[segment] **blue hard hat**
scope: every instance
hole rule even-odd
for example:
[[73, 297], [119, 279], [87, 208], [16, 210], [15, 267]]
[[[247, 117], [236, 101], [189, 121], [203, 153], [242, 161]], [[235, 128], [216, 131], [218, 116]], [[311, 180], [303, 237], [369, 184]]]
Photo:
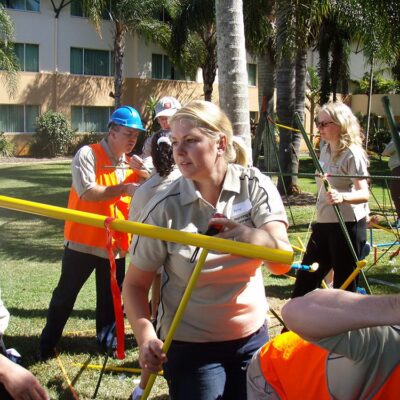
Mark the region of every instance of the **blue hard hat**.
[[112, 113], [109, 123], [114, 123], [118, 125], [136, 129], [143, 131], [145, 131], [142, 124], [141, 118], [137, 110], [132, 107], [128, 106], [121, 106]]

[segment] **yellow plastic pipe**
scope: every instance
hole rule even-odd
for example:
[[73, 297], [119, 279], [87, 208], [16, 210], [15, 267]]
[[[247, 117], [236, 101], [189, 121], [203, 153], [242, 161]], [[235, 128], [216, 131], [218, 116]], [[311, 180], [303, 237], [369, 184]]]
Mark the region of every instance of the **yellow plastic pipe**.
[[[301, 252], [303, 252], [303, 254], [306, 250], [305, 246], [304, 245], [304, 244], [299, 236], [296, 236], [296, 238], [301, 247]], [[293, 245], [292, 247], [294, 248]]]
[[361, 271], [363, 267], [365, 267], [367, 263], [366, 262], [365, 260], [361, 260], [357, 262], [357, 266], [349, 276], [346, 280], [341, 286], [340, 289], [341, 289], [345, 290], [349, 285]]
[[[206, 260], [208, 250], [202, 248], [202, 251], [190, 278], [188, 282], [180, 303], [174, 317], [170, 327], [163, 344], [162, 351], [165, 353], [167, 353], [171, 343], [176, 330], [182, 318], [184, 312], [191, 296], [193, 290], [196, 284], [202, 268]], [[156, 374], [151, 374], [141, 398], [141, 400], [146, 400], [150, 394], [151, 390], [156, 378]]]
[[[142, 369], [140, 368], [119, 367], [117, 366], [107, 366], [103, 369], [106, 371], [127, 372], [134, 374], [140, 375], [142, 373]], [[92, 364], [76, 363], [72, 363], [72, 366], [80, 367], [85, 369], [102, 370], [104, 365]], [[163, 372], [161, 371], [158, 375], [162, 376]]]
[[384, 231], [389, 233], [393, 233], [396, 237], [399, 237], [399, 235], [393, 228], [391, 229], [387, 228], [375, 223], [371, 222], [368, 224], [372, 227], [383, 230]]
[[[110, 225], [111, 229], [159, 239], [167, 241], [190, 245], [207, 249], [241, 256], [251, 258], [260, 259], [272, 262], [291, 265], [293, 261], [293, 252], [284, 250], [267, 248], [262, 246], [239, 242], [192, 233], [185, 232], [136, 222], [127, 221], [120, 219], [115, 219]], [[0, 196], [0, 207], [6, 208], [62, 220], [66, 220], [89, 225], [97, 227], [104, 228], [104, 222], [107, 217], [101, 215], [55, 206], [4, 196]]]

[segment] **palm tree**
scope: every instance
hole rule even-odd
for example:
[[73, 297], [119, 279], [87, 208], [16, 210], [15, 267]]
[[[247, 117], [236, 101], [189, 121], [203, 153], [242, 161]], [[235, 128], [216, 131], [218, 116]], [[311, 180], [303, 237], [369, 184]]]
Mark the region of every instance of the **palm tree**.
[[[313, 26], [317, 25], [321, 17], [328, 11], [329, 1], [321, 1], [309, 0], [300, 2], [289, 0], [276, 1], [277, 36], [276, 43], [278, 59], [277, 68], [277, 115], [281, 125], [292, 127], [294, 123], [294, 112], [297, 111], [300, 115], [304, 115], [304, 108], [306, 73], [306, 52], [311, 45], [313, 38]], [[297, 183], [297, 178], [300, 142], [300, 135], [288, 129], [280, 129], [279, 162], [284, 173], [292, 173], [293, 175], [279, 178], [278, 188], [281, 193], [286, 192], [290, 194], [298, 192]]]
[[2, 79], [3, 79], [9, 95], [11, 97], [15, 96], [17, 89], [17, 84], [18, 72], [20, 69], [18, 60], [14, 52], [13, 45], [14, 35], [14, 28], [11, 20], [4, 7], [0, 4], [0, 71], [2, 71]]
[[[219, 93], [220, 104], [223, 110], [226, 112], [232, 123], [235, 135], [243, 137], [248, 149], [251, 149], [248, 89], [248, 81], [244, 35], [243, 9], [241, 0], [216, 0], [216, 10], [217, 32]], [[251, 158], [250, 150], [249, 154]]]
[[305, 107], [307, 107], [310, 115], [311, 124], [310, 125], [310, 140], [313, 144], [314, 136], [314, 126], [313, 122], [316, 108], [319, 103], [320, 87], [320, 80], [316, 70], [312, 66], [306, 69], [308, 73], [307, 86], [306, 96], [309, 104]]
[[[173, 11], [172, 18], [170, 22], [172, 30], [171, 44], [169, 49], [172, 53], [172, 58], [177, 61], [184, 55], [186, 48], [186, 53], [192, 53], [195, 48], [195, 57], [191, 57], [192, 67], [198, 67], [202, 68], [204, 98], [207, 102], [212, 100], [213, 84], [215, 80], [217, 68], [217, 53], [216, 49], [217, 45], [215, 17], [215, 4], [214, 0], [166, 0], [166, 7]], [[192, 50], [187, 51], [188, 47]]]
[[257, 59], [258, 96], [259, 104], [259, 118], [252, 146], [253, 163], [257, 166], [262, 144], [264, 144], [264, 164], [266, 171], [275, 170], [276, 164], [276, 159], [273, 155], [275, 151], [275, 143], [268, 139], [274, 140], [274, 137], [269, 139], [266, 129], [266, 124], [269, 117], [273, 119], [274, 113], [274, 97], [276, 74], [275, 26], [272, 22], [274, 19], [274, 2], [262, 0], [246, 0], [243, 5], [246, 47], [248, 52]]
[[123, 79], [122, 74], [123, 61], [125, 49], [126, 36], [128, 32], [133, 32], [138, 30], [142, 21], [155, 16], [160, 9], [160, 3], [155, 0], [120, 0], [111, 2], [111, 7], [109, 7], [110, 0], [84, 0], [84, 9], [89, 18], [94, 24], [100, 34], [102, 17], [105, 12], [109, 14], [111, 22], [113, 23], [114, 52], [114, 89], [115, 107], [119, 107], [121, 102], [122, 88], [122, 83]]

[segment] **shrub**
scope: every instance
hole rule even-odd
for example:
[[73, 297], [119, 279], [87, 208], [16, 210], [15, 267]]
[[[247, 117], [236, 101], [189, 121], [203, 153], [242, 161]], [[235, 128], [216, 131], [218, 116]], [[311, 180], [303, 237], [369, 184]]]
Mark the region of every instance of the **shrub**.
[[0, 156], [3, 156], [8, 157], [13, 155], [14, 151], [14, 146], [5, 136], [4, 132], [0, 132]]
[[63, 114], [49, 110], [36, 119], [36, 132], [34, 136], [34, 142], [33, 147], [34, 151], [39, 153], [39, 155], [53, 157], [67, 154], [70, 147], [74, 139], [75, 131], [71, 128], [70, 124]]
[[374, 129], [370, 131], [369, 135], [368, 148], [380, 154], [384, 150], [385, 146], [391, 139], [392, 138], [390, 130], [386, 128], [382, 128], [378, 129]]
[[99, 141], [107, 135], [103, 133], [99, 133], [91, 132], [88, 134], [84, 134], [80, 135], [73, 141], [69, 147], [68, 152], [68, 154], [73, 155], [75, 155], [78, 150], [85, 145], [94, 144], [99, 142], [101, 142]]

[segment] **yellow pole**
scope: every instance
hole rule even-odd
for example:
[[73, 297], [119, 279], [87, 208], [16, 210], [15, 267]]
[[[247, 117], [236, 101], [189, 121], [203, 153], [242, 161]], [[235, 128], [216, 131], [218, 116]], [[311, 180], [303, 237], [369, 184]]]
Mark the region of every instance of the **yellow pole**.
[[299, 236], [296, 236], [296, 238], [301, 247], [300, 251], [303, 253], [307, 250], [306, 249], [304, 245], [304, 244]]
[[393, 229], [389, 229], [378, 224], [376, 224], [372, 222], [371, 222], [368, 224], [372, 227], [383, 230], [384, 231], [389, 233], [393, 233], [397, 238], [399, 238], [399, 234]]
[[[180, 322], [187, 305], [191, 296], [191, 294], [197, 282], [198, 277], [205, 262], [209, 250], [203, 249], [201, 253], [198, 261], [195, 267], [189, 280], [181, 301], [175, 314], [174, 318], [172, 322], [163, 344], [162, 351], [165, 353], [167, 353], [171, 343], [176, 330]], [[155, 374], [151, 374], [143, 394], [140, 400], [146, 400], [149, 395], [155, 380], [156, 376]]]
[[[134, 374], [140, 375], [142, 373], [142, 369], [140, 368], [119, 367], [117, 366], [106, 366], [103, 370], [109, 371], [124, 372], [128, 372]], [[100, 370], [103, 369], [103, 365], [93, 364], [76, 363], [72, 363], [72, 366], [80, 367], [86, 369]], [[163, 372], [161, 371], [158, 375], [162, 376]]]
[[299, 247], [292, 244], [291, 245], [294, 250], [300, 251], [298, 252], [303, 253], [305, 252], [305, 250]]
[[322, 280], [321, 284], [322, 288], [327, 289], [329, 289], [329, 287], [326, 283], [325, 280]]
[[[110, 225], [111, 229], [123, 232], [127, 232], [167, 241], [191, 245], [198, 247], [230, 254], [251, 258], [260, 259], [272, 262], [291, 265], [293, 260], [293, 252], [284, 250], [272, 249], [261, 246], [191, 233], [135, 222], [127, 221], [120, 219], [115, 219]], [[21, 211], [62, 220], [67, 220], [97, 227], [104, 228], [104, 222], [107, 217], [100, 215], [34, 202], [4, 196], [0, 196], [0, 207]]]
[[366, 265], [366, 261], [365, 260], [361, 260], [357, 262], [357, 266], [346, 280], [341, 286], [340, 289], [341, 289], [345, 290], [348, 286], [355, 278], [360, 272], [362, 268]]

